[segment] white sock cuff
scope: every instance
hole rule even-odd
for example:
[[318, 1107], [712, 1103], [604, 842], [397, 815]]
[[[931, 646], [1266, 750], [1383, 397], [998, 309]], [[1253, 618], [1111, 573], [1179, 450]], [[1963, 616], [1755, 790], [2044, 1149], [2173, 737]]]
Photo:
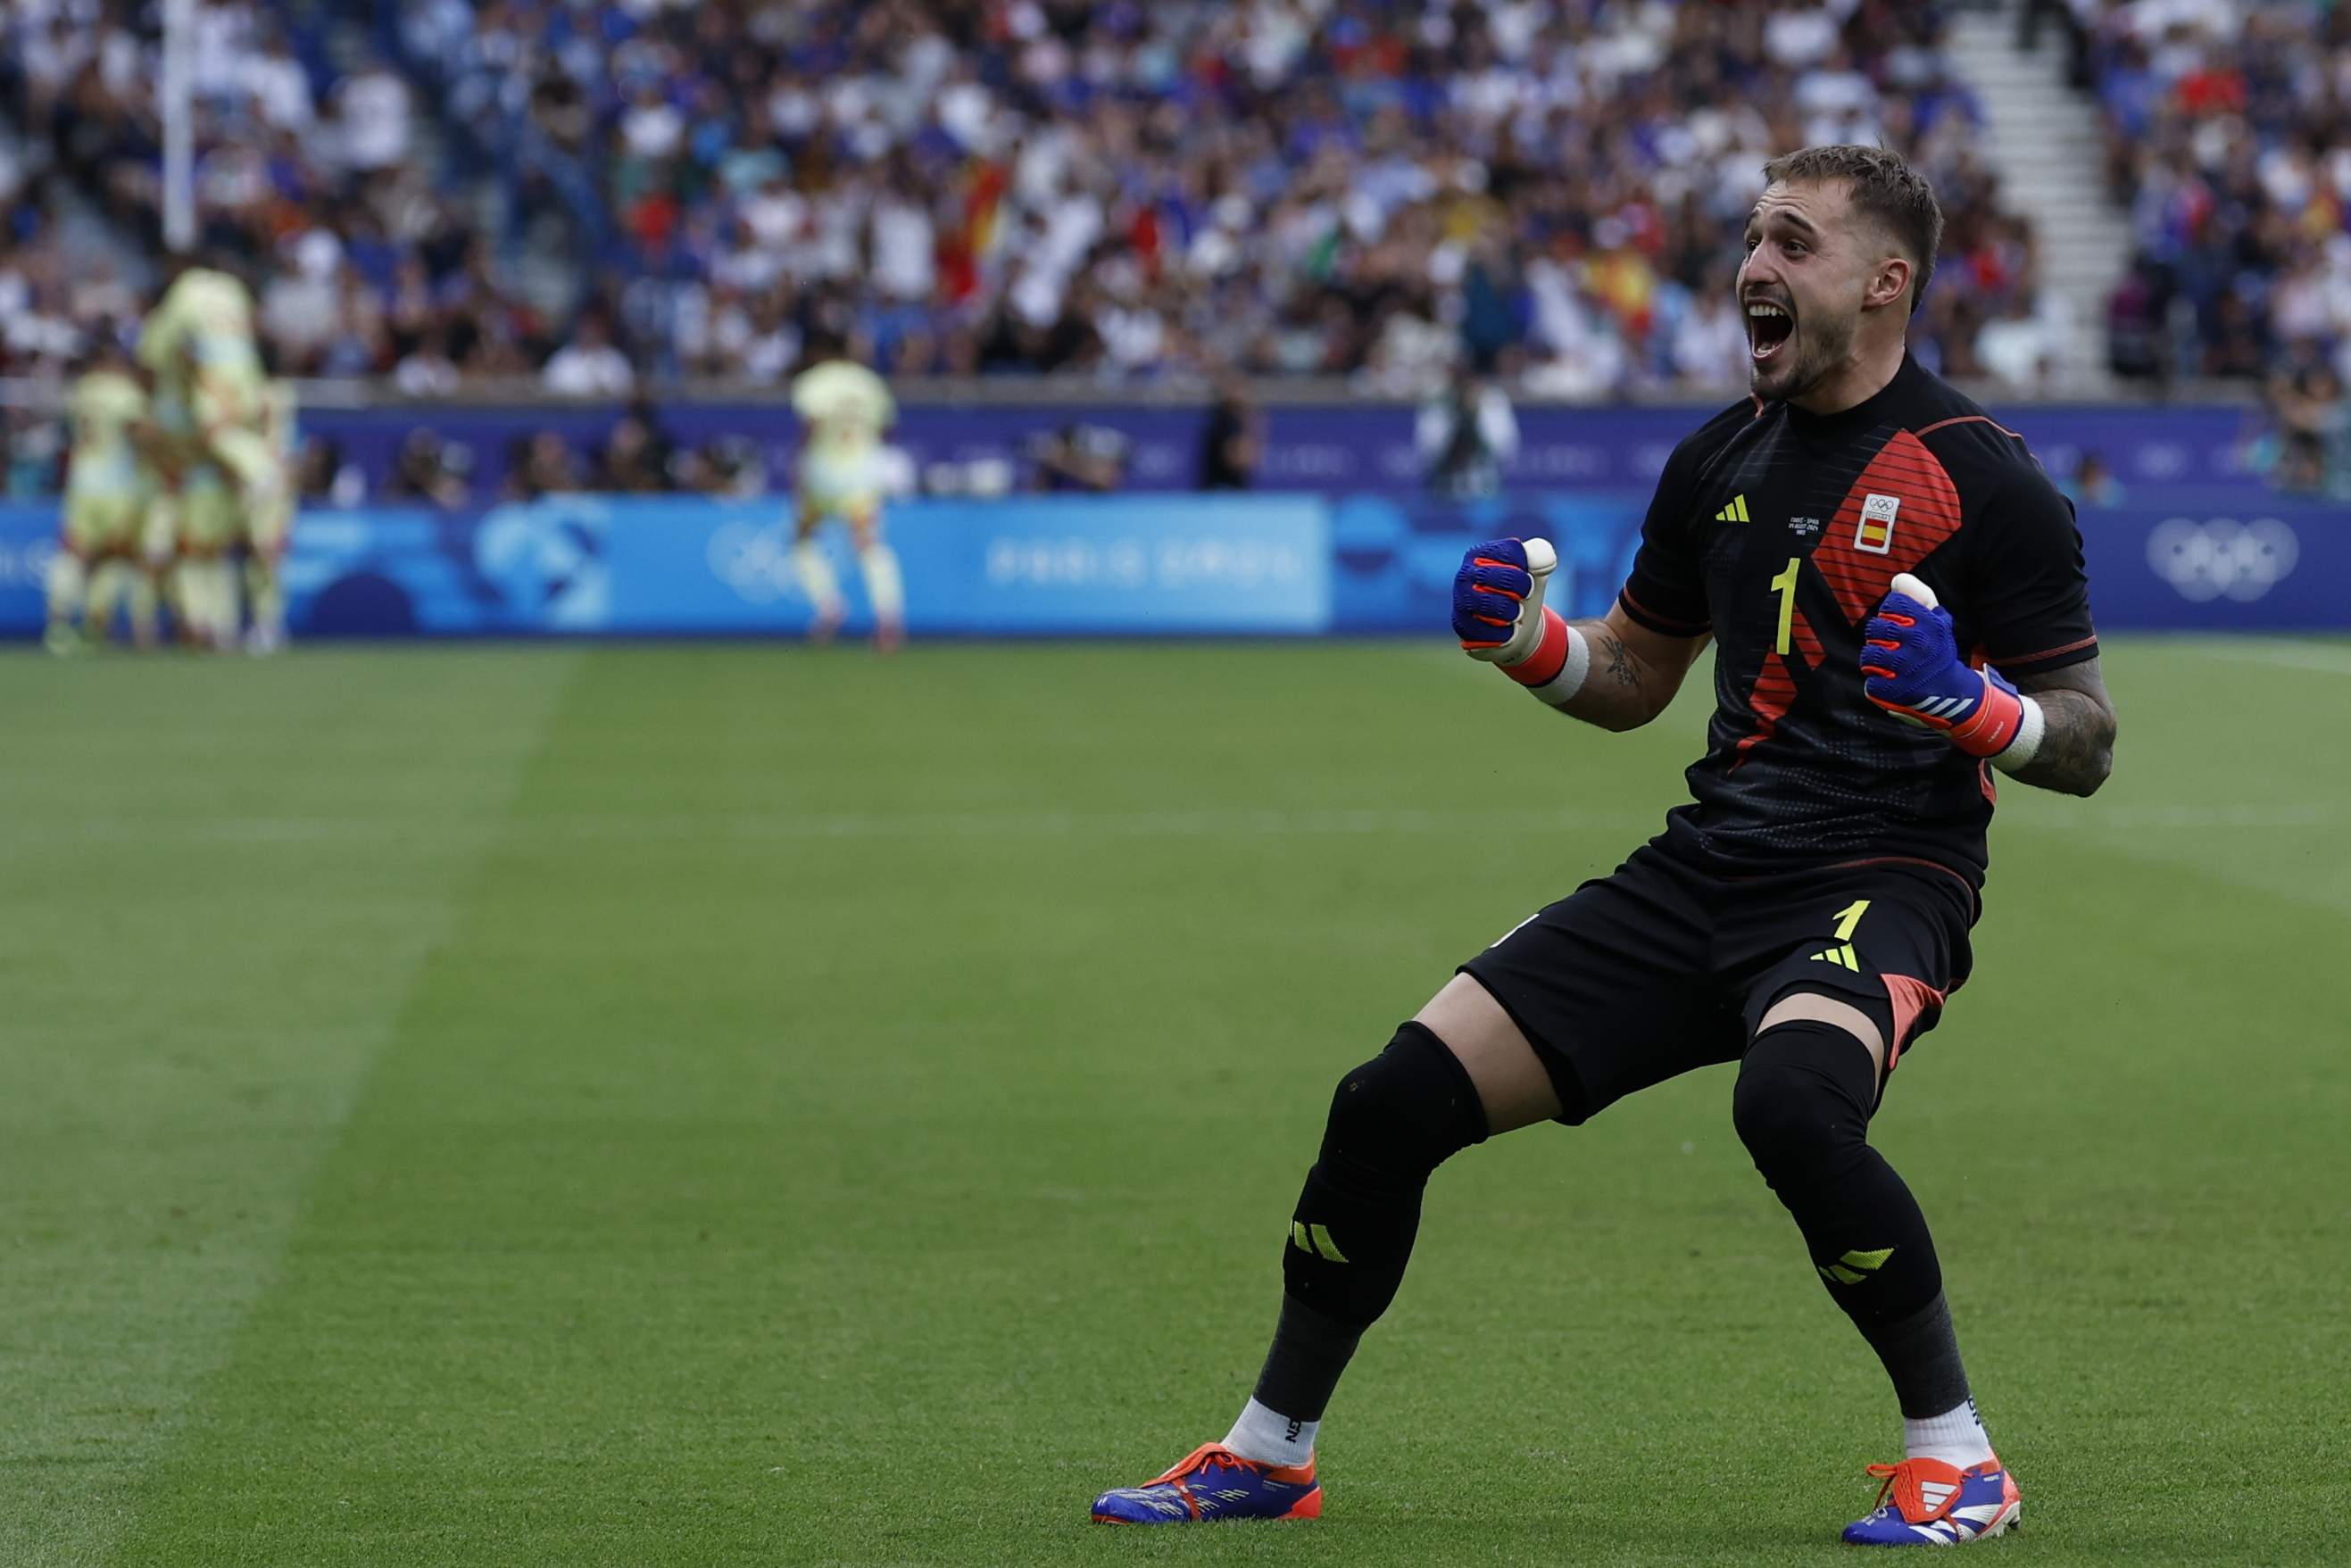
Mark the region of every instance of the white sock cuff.
[[1320, 1421], [1297, 1421], [1273, 1410], [1251, 1397], [1224, 1441], [1224, 1446], [1240, 1457], [1264, 1463], [1287, 1466], [1306, 1464], [1311, 1459]]
[[1971, 1398], [1938, 1416], [1921, 1418], [1903, 1418], [1906, 1458], [1935, 1458], [1964, 1469], [1992, 1458], [1991, 1444]]

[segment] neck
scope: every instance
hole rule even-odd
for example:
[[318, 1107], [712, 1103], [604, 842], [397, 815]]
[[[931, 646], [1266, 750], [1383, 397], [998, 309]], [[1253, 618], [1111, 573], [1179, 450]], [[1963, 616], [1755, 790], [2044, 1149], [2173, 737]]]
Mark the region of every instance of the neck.
[[1889, 341], [1870, 345], [1856, 344], [1854, 352], [1804, 395], [1788, 400], [1792, 405], [1816, 415], [1833, 414], [1858, 405], [1884, 389], [1899, 371], [1906, 352], [1906, 337], [1898, 334]]

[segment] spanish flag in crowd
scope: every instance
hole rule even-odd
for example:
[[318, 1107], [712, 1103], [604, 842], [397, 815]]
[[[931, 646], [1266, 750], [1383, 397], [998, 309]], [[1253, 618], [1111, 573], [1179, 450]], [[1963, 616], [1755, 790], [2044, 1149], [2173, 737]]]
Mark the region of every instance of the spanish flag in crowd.
[[942, 235], [938, 259], [942, 300], [958, 304], [977, 293], [985, 263], [994, 254], [1001, 239], [1001, 205], [1008, 185], [1009, 172], [1002, 163], [977, 158], [967, 165], [963, 179], [962, 215], [960, 223]]

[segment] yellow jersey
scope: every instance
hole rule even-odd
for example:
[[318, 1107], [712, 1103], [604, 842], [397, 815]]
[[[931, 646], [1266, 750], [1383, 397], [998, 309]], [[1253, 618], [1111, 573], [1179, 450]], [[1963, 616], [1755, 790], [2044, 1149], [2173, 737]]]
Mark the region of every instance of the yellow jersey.
[[828, 361], [803, 372], [791, 383], [791, 403], [807, 428], [810, 455], [829, 462], [861, 463], [872, 456], [881, 445], [882, 436], [894, 419], [894, 402], [883, 380], [870, 369], [850, 361]]
[[183, 390], [192, 402], [201, 402], [200, 423], [246, 422], [256, 416], [262, 370], [255, 341], [253, 301], [244, 284], [229, 274], [198, 267], [183, 273], [167, 289], [142, 325], [138, 357], [163, 382]]
[[139, 455], [132, 440], [132, 429], [148, 413], [147, 392], [132, 376], [119, 371], [99, 370], [79, 376], [69, 392], [68, 407], [71, 445], [68, 486], [70, 493], [129, 493], [140, 484]]

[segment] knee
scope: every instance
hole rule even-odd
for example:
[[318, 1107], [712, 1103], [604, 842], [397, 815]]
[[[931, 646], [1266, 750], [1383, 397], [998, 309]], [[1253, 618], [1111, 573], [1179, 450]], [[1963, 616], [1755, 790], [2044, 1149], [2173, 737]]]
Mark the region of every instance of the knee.
[[1454, 1054], [1425, 1025], [1402, 1025], [1382, 1053], [1344, 1074], [1333, 1093], [1322, 1149], [1323, 1160], [1337, 1159], [1360, 1171], [1377, 1171], [1418, 1181], [1452, 1155], [1487, 1137], [1484, 1113], [1468, 1075]]
[[1759, 1036], [1742, 1064], [1733, 1100], [1733, 1124], [1760, 1172], [1777, 1187], [1784, 1181], [1833, 1176], [1865, 1149], [1874, 1069], [1864, 1047], [1842, 1030], [1814, 1023], [1782, 1026]]
[[1799, 1166], [1812, 1152], [1823, 1145], [1830, 1128], [1822, 1097], [1806, 1073], [1780, 1065], [1768, 1065], [1742, 1070], [1734, 1092], [1733, 1121], [1738, 1135], [1766, 1178]]

